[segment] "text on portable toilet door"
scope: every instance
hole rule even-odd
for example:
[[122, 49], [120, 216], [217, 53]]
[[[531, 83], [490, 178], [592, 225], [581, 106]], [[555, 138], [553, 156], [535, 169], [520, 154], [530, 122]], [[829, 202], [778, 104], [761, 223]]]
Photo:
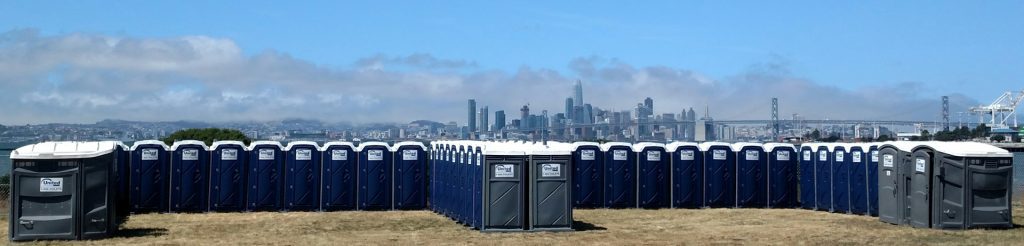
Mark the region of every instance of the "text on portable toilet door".
[[237, 149], [222, 149], [221, 152], [221, 159], [224, 160], [231, 160], [229, 161], [237, 160]]
[[407, 160], [408, 161], [413, 160], [417, 160], [418, 158], [418, 151], [416, 150], [403, 150], [403, 160]]
[[627, 151], [623, 150], [613, 150], [613, 160], [618, 161], [624, 161], [628, 159], [627, 155]]
[[715, 149], [717, 150], [713, 150], [713, 156], [712, 156], [714, 160], [725, 160], [727, 159], [725, 150], [721, 150]]
[[759, 160], [759, 152], [754, 150], [749, 150], [745, 151], [746, 160], [752, 160], [754, 161]]
[[581, 160], [589, 161], [591, 160], [595, 160], [596, 158], [596, 151], [592, 150], [582, 150], [581, 153]]
[[776, 155], [777, 155], [776, 159], [780, 161], [789, 161], [790, 159], [790, 152], [786, 151], [778, 151]]
[[312, 160], [312, 150], [308, 149], [297, 149], [296, 152], [295, 157], [296, 155], [296, 160], [305, 161]]
[[348, 160], [348, 151], [344, 150], [332, 150], [332, 160], [339, 161]]
[[63, 192], [63, 178], [40, 178], [40, 192]]
[[181, 155], [181, 159], [187, 161], [195, 161], [199, 159], [199, 151], [198, 149], [188, 148], [190, 149], [185, 149], [183, 150]]
[[685, 150], [680, 152], [680, 159], [686, 161], [695, 160], [695, 152], [692, 150]]

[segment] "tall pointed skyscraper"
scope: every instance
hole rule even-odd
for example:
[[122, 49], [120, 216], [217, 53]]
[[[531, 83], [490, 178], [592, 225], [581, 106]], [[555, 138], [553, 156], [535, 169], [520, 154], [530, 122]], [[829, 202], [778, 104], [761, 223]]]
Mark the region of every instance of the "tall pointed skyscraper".
[[584, 105], [583, 100], [583, 93], [582, 84], [580, 80], [577, 80], [577, 81], [574, 87], [574, 105], [578, 105], [580, 106]]

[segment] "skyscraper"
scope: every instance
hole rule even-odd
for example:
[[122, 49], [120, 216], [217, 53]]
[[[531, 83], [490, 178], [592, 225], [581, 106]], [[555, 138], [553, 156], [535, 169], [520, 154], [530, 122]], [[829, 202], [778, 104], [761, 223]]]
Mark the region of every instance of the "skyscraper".
[[593, 122], [593, 107], [589, 104], [584, 104], [583, 111], [582, 124], [592, 124]]
[[566, 119], [573, 119], [573, 113], [574, 105], [573, 98], [569, 97], [570, 98], [566, 98], [565, 103], [565, 115], [564, 115]]
[[582, 105], [584, 104], [583, 99], [583, 93], [582, 84], [580, 80], [577, 80], [577, 81], [574, 88], [574, 104], [577, 105]]
[[468, 132], [473, 133], [471, 132], [476, 132], [476, 116], [477, 112], [476, 107], [476, 103], [474, 99], [469, 99], [468, 102], [468, 119], [467, 124], [468, 128]]
[[521, 119], [519, 129], [521, 130], [525, 130], [529, 129], [530, 122], [530, 118], [529, 109], [528, 105], [524, 105], [521, 109]]
[[504, 129], [506, 123], [505, 118], [505, 114], [504, 110], [497, 110], [499, 111], [495, 111], [495, 117], [494, 126], [491, 130], [498, 131]]
[[479, 116], [480, 120], [480, 125], [479, 123], [480, 130], [479, 128], [480, 132], [485, 132], [489, 131], [489, 121], [488, 123], [489, 115], [489, 110], [487, 106], [483, 106], [485, 107], [480, 108]]
[[644, 105], [647, 109], [647, 113], [650, 115], [652, 115], [654, 114], [653, 105], [653, 99], [649, 97], [647, 97], [644, 101]]

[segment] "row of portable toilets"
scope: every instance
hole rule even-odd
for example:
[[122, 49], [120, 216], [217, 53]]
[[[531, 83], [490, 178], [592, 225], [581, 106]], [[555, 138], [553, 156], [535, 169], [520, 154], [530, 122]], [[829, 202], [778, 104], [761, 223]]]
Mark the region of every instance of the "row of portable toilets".
[[895, 142], [852, 144], [808, 143], [798, 146], [782, 143], [640, 143], [436, 141], [427, 146], [418, 142], [380, 143], [329, 142], [321, 146], [314, 142], [296, 141], [285, 146], [273, 141], [257, 141], [248, 145], [235, 141], [218, 141], [209, 146], [197, 141], [180, 141], [168, 146], [158, 141], [140, 141], [129, 147], [117, 142], [48, 142], [24, 146], [12, 152], [10, 228], [11, 240], [98, 238], [110, 235], [128, 213], [161, 212], [318, 211], [351, 210], [429, 209], [470, 227], [484, 231], [518, 231], [573, 230], [572, 208], [801, 208], [833, 212], [878, 216], [882, 222], [926, 228], [959, 229], [1012, 227], [1012, 155], [1005, 150], [986, 144], [966, 142]]
[[380, 142], [367, 142], [357, 146], [348, 142], [329, 142], [321, 146], [314, 142], [296, 141], [285, 146], [275, 141], [256, 141], [248, 145], [238, 141], [218, 141], [209, 146], [199, 141], [178, 141], [169, 147], [159, 140], [136, 141], [130, 148], [119, 142], [48, 142], [25, 146], [12, 152], [12, 190], [19, 191], [11, 199], [11, 240], [61, 239], [80, 239], [110, 236], [129, 213], [156, 212], [320, 211], [357, 210], [424, 209], [427, 205], [427, 147], [420, 142], [402, 142], [391, 145]]

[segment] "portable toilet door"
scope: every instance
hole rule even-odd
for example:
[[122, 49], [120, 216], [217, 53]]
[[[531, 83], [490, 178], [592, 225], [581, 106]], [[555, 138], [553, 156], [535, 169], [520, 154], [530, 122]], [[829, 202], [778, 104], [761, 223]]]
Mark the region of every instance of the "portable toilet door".
[[667, 158], [671, 158], [672, 176], [671, 180], [672, 186], [672, 207], [679, 208], [698, 208], [703, 206], [703, 155], [696, 143], [674, 142], [667, 145], [666, 149], [670, 154]]
[[250, 144], [249, 149], [248, 181], [247, 185], [248, 187], [246, 203], [246, 210], [251, 211], [278, 211], [282, 209], [282, 188], [283, 182], [282, 177], [284, 157], [282, 152], [283, 146], [278, 141], [257, 141]]
[[284, 149], [285, 155], [284, 200], [283, 202], [285, 211], [313, 211], [320, 209], [321, 187], [321, 170], [322, 168], [320, 148], [316, 142], [306, 141], [294, 141], [289, 143]]
[[670, 207], [671, 197], [671, 173], [669, 156], [666, 153], [664, 144], [656, 143], [638, 143], [633, 146], [633, 151], [637, 155], [638, 183], [638, 207], [643, 208], [666, 208]]
[[389, 153], [390, 149], [386, 143], [380, 142], [368, 142], [360, 144], [357, 150], [359, 156], [358, 163], [360, 171], [358, 180], [360, 185], [359, 196], [359, 210], [386, 210], [391, 209], [392, 191], [392, 158]]
[[831, 146], [833, 158], [831, 173], [832, 175], [832, 196], [833, 212], [842, 213], [849, 213], [850, 199], [849, 195], [850, 191], [850, 185], [849, 168], [852, 162], [852, 158], [848, 151], [847, 144], [836, 144]]
[[327, 211], [352, 210], [356, 209], [357, 177], [358, 172], [355, 151], [355, 146], [350, 142], [327, 142], [321, 148], [322, 159], [321, 174], [321, 201], [320, 210]]
[[835, 211], [832, 202], [832, 168], [831, 170], [833, 156], [831, 154], [831, 144], [826, 144], [824, 145], [819, 145], [817, 149], [815, 162], [816, 170], [816, 177], [817, 184], [816, 195], [817, 209], [820, 211]]
[[572, 154], [574, 167], [572, 171], [573, 204], [577, 208], [594, 208], [601, 207], [603, 203], [603, 186], [604, 180], [603, 155], [601, 155], [600, 144], [595, 142], [575, 142], [573, 146]]
[[699, 147], [704, 154], [705, 206], [715, 208], [730, 207], [735, 206], [735, 184], [736, 180], [735, 171], [735, 156], [729, 144], [718, 142], [706, 142], [700, 144]]
[[171, 154], [171, 178], [170, 200], [171, 204], [169, 208], [171, 212], [201, 212], [207, 210], [209, 181], [208, 174], [210, 161], [209, 156], [209, 149], [203, 141], [189, 140], [175, 142], [170, 148]]
[[[981, 143], [963, 142], [959, 143], [939, 142], [930, 142], [923, 150], [932, 153], [932, 181], [931, 198], [932, 228], [949, 229], [1002, 228], [1014, 228], [1012, 210], [1011, 187], [1013, 172], [1013, 155], [1004, 149]], [[919, 156], [919, 151], [915, 151], [915, 156]]]
[[767, 208], [788, 208], [796, 206], [797, 196], [797, 183], [796, 172], [798, 160], [795, 148], [792, 144], [776, 143], [765, 143], [764, 147], [766, 155], [765, 157], [768, 161], [767, 166], [767, 172], [768, 186], [767, 195], [768, 199]]
[[130, 200], [131, 206], [131, 211], [135, 213], [162, 212], [168, 211], [169, 169], [168, 151], [169, 147], [161, 141], [155, 140], [136, 141], [131, 149], [131, 172], [129, 180], [131, 184]]
[[864, 215], [868, 214], [868, 189], [867, 185], [868, 177], [868, 154], [864, 144], [857, 144], [855, 145], [849, 145], [850, 162], [848, 167], [850, 179], [849, 180], [850, 190], [849, 194], [850, 206], [850, 213]]
[[233, 212], [243, 211], [245, 207], [246, 175], [248, 154], [247, 153], [247, 148], [243, 142], [239, 141], [216, 141], [210, 147], [210, 158], [209, 177], [208, 179], [210, 183], [209, 190], [208, 208], [210, 211]]
[[904, 163], [909, 162], [911, 150], [918, 144], [911, 142], [899, 142], [887, 142], [882, 144], [879, 148], [880, 162], [878, 174], [879, 197], [878, 204], [879, 217], [880, 221], [892, 224], [904, 224], [904, 203], [907, 192], [903, 189], [905, 180], [902, 176]]
[[914, 148], [911, 153], [911, 165], [906, 165], [902, 167], [907, 186], [905, 186], [906, 194], [904, 202], [904, 216], [909, 225], [916, 228], [930, 228], [931, 224], [931, 204], [929, 200], [931, 194], [932, 168], [934, 152], [925, 147], [918, 146]]
[[427, 151], [426, 146], [419, 142], [401, 142], [395, 144], [392, 149], [395, 166], [394, 167], [394, 208], [403, 210], [422, 209], [426, 207], [427, 169]]
[[767, 200], [767, 176], [765, 173], [767, 162], [762, 145], [754, 143], [736, 143], [731, 146], [736, 156], [736, 206], [742, 208], [762, 208], [766, 206]]
[[483, 143], [478, 143], [473, 146], [474, 165], [471, 168], [472, 170], [470, 174], [472, 194], [470, 203], [472, 209], [471, 222], [470, 224], [471, 228], [479, 228], [482, 223], [483, 209], [482, 201], [483, 202], [483, 186], [482, 184], [484, 175], [482, 167], [484, 162], [483, 147]]
[[811, 144], [803, 144], [800, 146], [799, 163], [799, 199], [801, 207], [805, 209], [815, 210], [817, 209], [816, 196], [816, 182], [815, 178], [816, 174], [815, 167], [815, 162], [817, 145]]
[[868, 153], [867, 166], [867, 185], [868, 191], [867, 195], [868, 201], [868, 214], [872, 216], [878, 216], [879, 188], [880, 187], [878, 171], [879, 171], [879, 153], [877, 144], [873, 143], [869, 143], [865, 147]]
[[605, 163], [605, 206], [609, 208], [627, 208], [636, 207], [636, 192], [637, 186], [635, 164], [635, 155], [631, 155], [631, 144], [619, 142], [610, 142], [601, 145]]

